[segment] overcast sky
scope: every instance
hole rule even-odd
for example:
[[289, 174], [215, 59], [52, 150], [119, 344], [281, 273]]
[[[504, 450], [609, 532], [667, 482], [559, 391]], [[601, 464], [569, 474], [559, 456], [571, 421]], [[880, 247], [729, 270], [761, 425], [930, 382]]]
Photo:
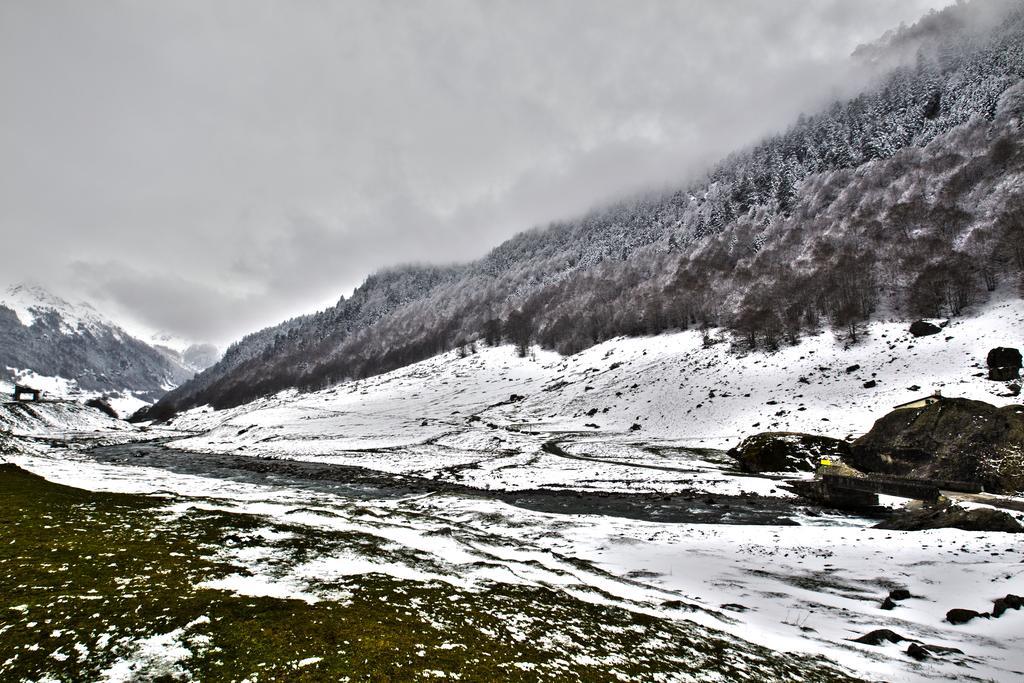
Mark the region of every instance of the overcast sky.
[[789, 124], [801, 111], [811, 112], [852, 86], [848, 55], [857, 46], [949, 0], [467, 1], [372, 0], [232, 1], [1, 0], [0, 13], [0, 268], [10, 283], [29, 280], [88, 301], [126, 323], [222, 345], [249, 331], [331, 303], [378, 267], [412, 261], [447, 262], [475, 258], [519, 230], [576, 214], [630, 192], [681, 183], [722, 155]]

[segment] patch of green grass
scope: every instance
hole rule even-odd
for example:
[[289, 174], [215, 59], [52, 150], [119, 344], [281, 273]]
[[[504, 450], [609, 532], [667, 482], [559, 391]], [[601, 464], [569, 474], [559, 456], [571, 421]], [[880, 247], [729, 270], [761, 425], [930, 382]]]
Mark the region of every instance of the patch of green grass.
[[849, 680], [821, 661], [777, 653], [728, 638], [698, 626], [577, 600], [566, 594], [538, 587], [494, 584], [483, 590], [466, 590], [441, 582], [413, 582], [373, 573], [314, 587], [316, 592], [337, 597], [316, 602], [248, 597], [197, 587], [201, 582], [246, 571], [223, 560], [222, 546], [268, 545], [255, 531], [269, 527], [290, 532], [273, 543], [286, 564], [314, 559], [319, 549], [349, 545], [372, 551], [357, 535], [275, 525], [255, 516], [190, 509], [181, 515], [168, 514], [166, 498], [88, 492], [56, 485], [9, 465], [0, 465], [0, 680], [91, 680], [111, 666], [122, 666], [138, 680], [278, 681], [386, 681], [431, 680], [444, 672], [472, 681], [523, 680], [591, 681], [676, 679], [716, 674], [728, 680]]

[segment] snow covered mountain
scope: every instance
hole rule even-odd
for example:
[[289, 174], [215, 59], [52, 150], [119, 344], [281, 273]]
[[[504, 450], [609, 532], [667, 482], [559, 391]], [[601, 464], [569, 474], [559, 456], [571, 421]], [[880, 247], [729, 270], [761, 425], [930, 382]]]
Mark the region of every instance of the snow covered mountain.
[[9, 288], [0, 297], [0, 384], [27, 383], [51, 395], [73, 397], [106, 395], [123, 413], [151, 402], [193, 375], [194, 370], [167, 354], [133, 337], [120, 327], [103, 316], [87, 303], [70, 303], [38, 286], [15, 285]]
[[[231, 407], [289, 388], [312, 392], [348, 379], [374, 376], [476, 341], [532, 344], [571, 354], [620, 335], [634, 336], [694, 327], [725, 327], [752, 346], [772, 348], [827, 327], [852, 337], [881, 310], [905, 317], [957, 316], [970, 303], [984, 300], [1000, 281], [1015, 280], [1024, 269], [1022, 199], [1024, 148], [1020, 132], [1024, 109], [1024, 11], [1019, 2], [976, 0], [952, 6], [861, 50], [858, 58], [895, 65], [862, 95], [795, 122], [789, 130], [723, 161], [702, 180], [672, 192], [618, 203], [577, 219], [520, 234], [475, 263], [444, 267], [412, 266], [374, 274], [350, 297], [317, 314], [296, 318], [241, 339], [218, 363], [162, 399], [147, 416], [161, 419], [195, 406]], [[982, 9], [999, 12], [1000, 22], [979, 25], [973, 17]]]
[[151, 346], [170, 358], [173, 362], [190, 370], [194, 373], [198, 373], [213, 365], [220, 359], [221, 354], [215, 345], [207, 343], [192, 343], [164, 334], [153, 335], [147, 342]]

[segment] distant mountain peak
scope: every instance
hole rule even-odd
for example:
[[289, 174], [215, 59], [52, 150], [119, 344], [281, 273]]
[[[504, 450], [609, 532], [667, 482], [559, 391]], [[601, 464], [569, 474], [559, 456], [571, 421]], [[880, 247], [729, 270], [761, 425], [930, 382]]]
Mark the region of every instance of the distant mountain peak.
[[74, 333], [77, 329], [84, 328], [93, 331], [106, 327], [119, 334], [124, 334], [120, 327], [104, 317], [90, 304], [86, 302], [71, 303], [38, 284], [32, 283], [25, 283], [9, 286], [0, 299], [0, 304], [14, 311], [22, 325], [30, 328], [40, 316], [49, 312], [57, 314], [61, 318], [62, 330], [66, 333]]

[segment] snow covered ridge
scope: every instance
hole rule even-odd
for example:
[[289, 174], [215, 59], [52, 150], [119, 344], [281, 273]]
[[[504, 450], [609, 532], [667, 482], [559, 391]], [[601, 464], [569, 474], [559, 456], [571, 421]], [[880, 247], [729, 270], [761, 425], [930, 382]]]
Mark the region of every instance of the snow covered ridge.
[[[458, 449], [470, 459], [501, 449], [537, 454], [547, 434], [562, 432], [588, 432], [606, 439], [695, 447], [727, 448], [760, 431], [801, 431], [842, 438], [863, 434], [894, 406], [937, 391], [1002, 405], [1020, 400], [1009, 395], [1007, 384], [985, 379], [985, 354], [995, 346], [1017, 346], [1024, 321], [1024, 301], [1016, 297], [995, 301], [968, 316], [950, 321], [940, 334], [915, 339], [904, 322], [870, 322], [861, 341], [853, 346], [828, 330], [772, 353], [738, 353], [725, 341], [706, 346], [699, 331], [611, 340], [569, 357], [542, 350], [520, 359], [510, 346], [486, 347], [463, 358], [455, 351], [383, 375], [308, 394], [286, 392], [229, 410], [191, 409], [172, 420], [169, 426], [198, 434], [176, 445], [187, 449], [299, 458], [337, 458], [353, 464], [359, 452], [371, 449], [407, 449], [435, 444]], [[418, 458], [388, 458], [378, 451], [357, 459], [366, 467], [417, 467]]]

